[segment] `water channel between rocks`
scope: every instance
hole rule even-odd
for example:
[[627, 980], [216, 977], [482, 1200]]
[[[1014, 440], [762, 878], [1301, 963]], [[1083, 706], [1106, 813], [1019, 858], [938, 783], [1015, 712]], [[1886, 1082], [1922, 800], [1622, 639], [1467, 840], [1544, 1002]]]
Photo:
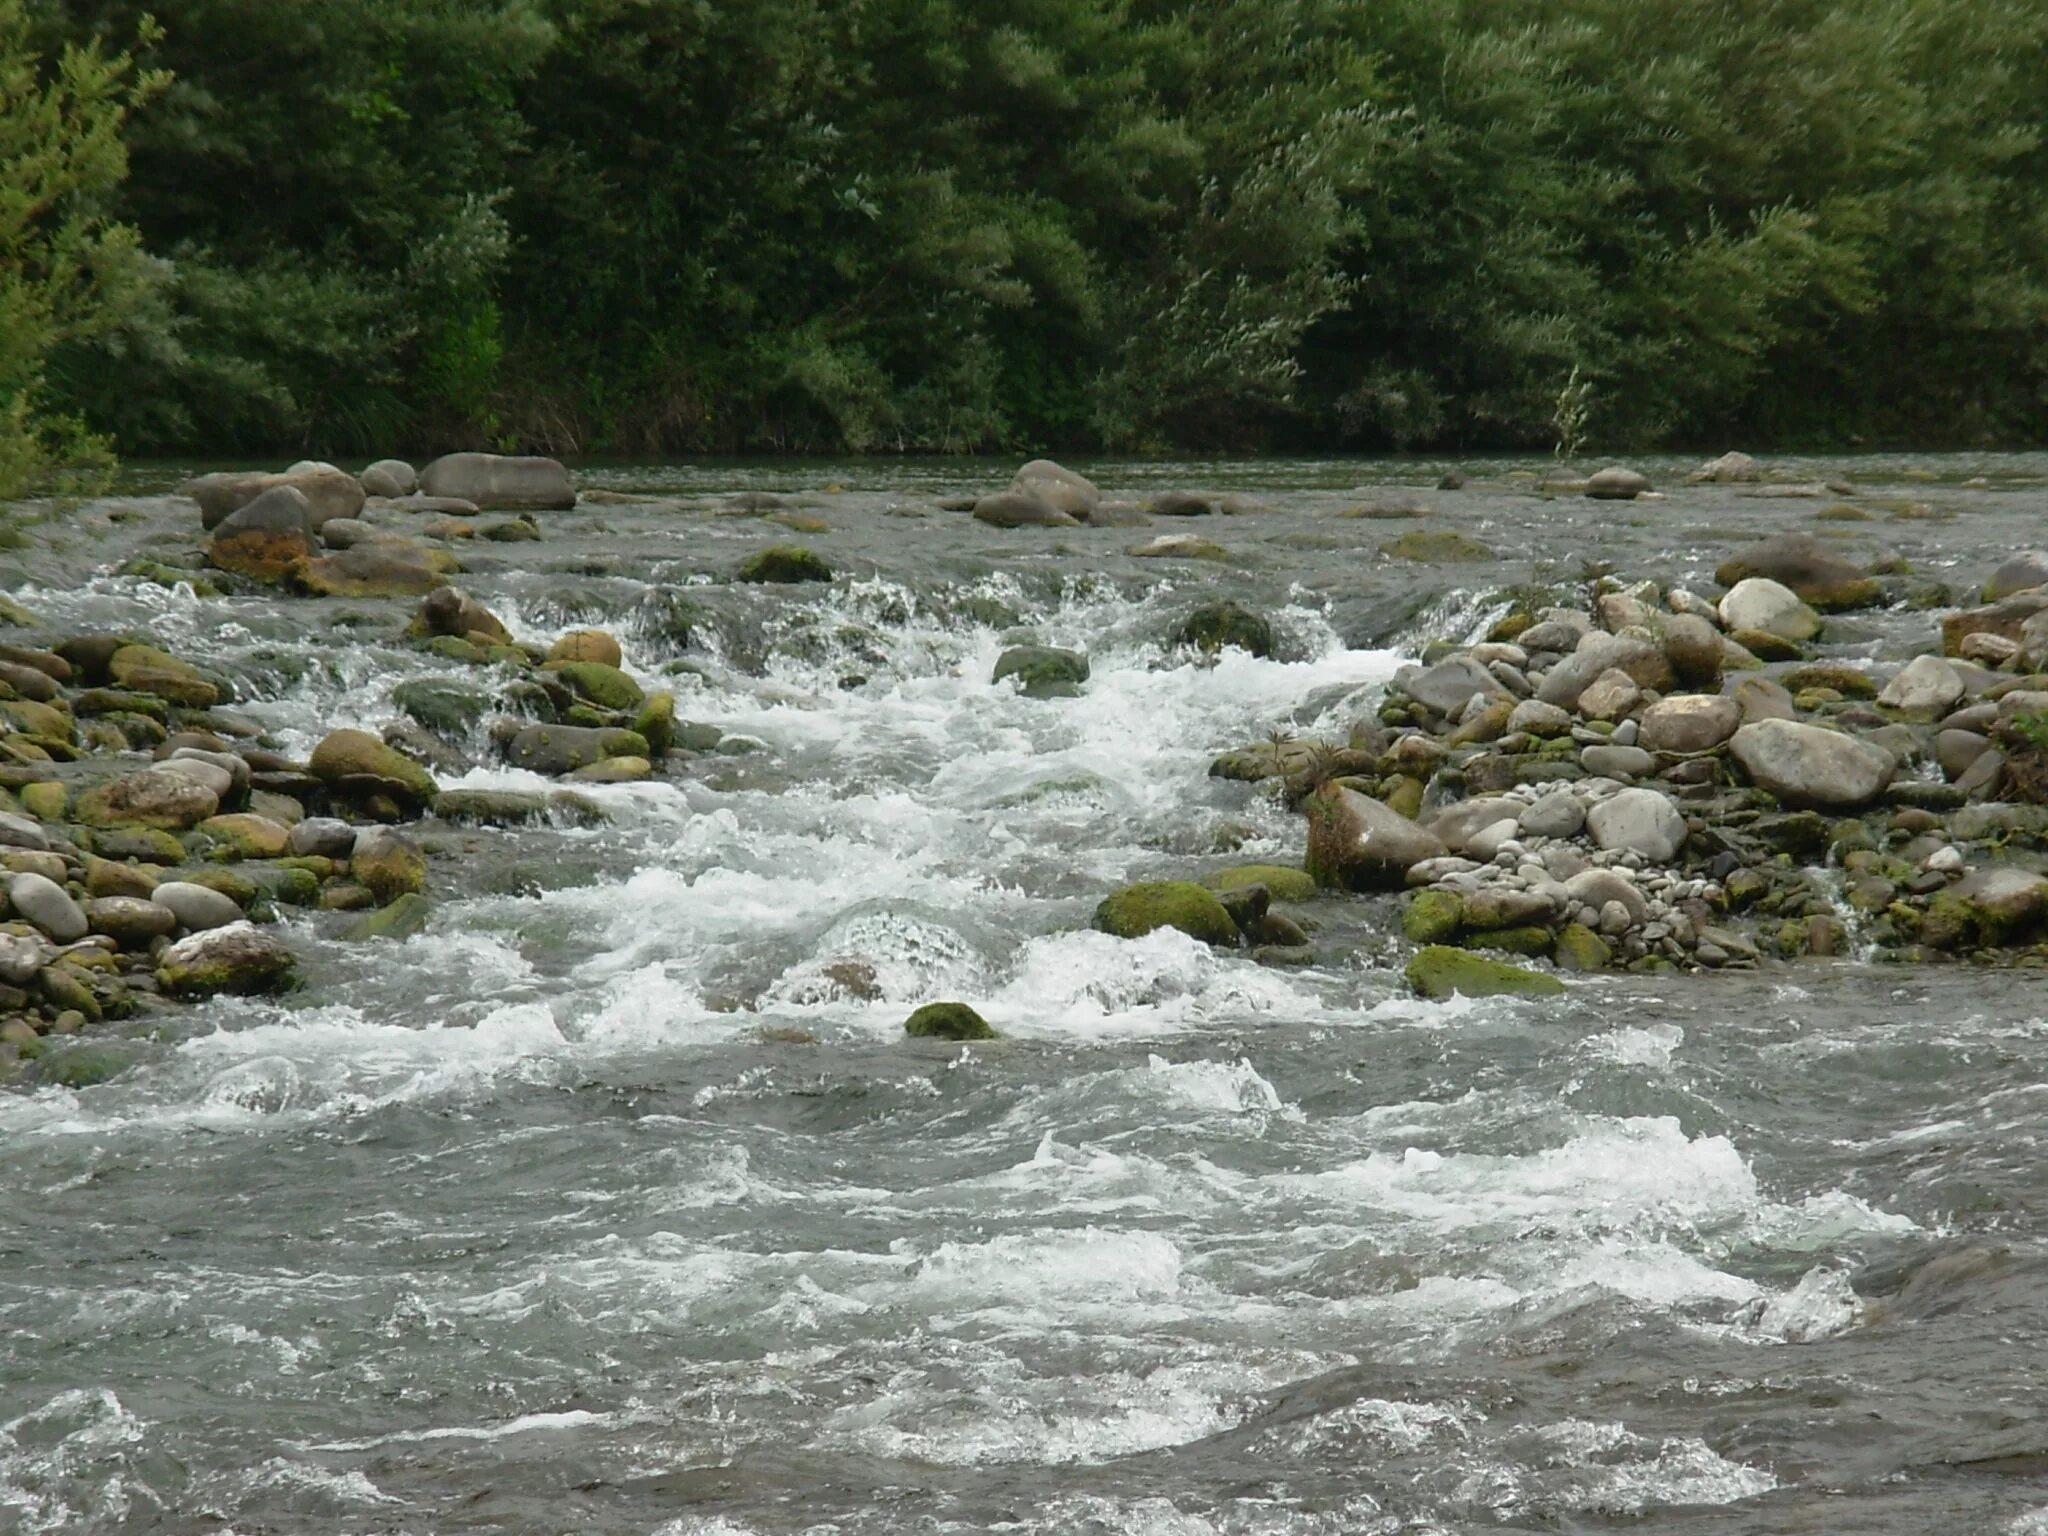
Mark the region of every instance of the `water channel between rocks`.
[[[1392, 461], [1089, 465], [1105, 488], [1235, 490], [1266, 510], [1139, 529], [990, 529], [935, 503], [1003, 480], [1010, 467], [956, 462], [583, 467], [578, 483], [619, 496], [538, 517], [538, 542], [464, 547], [462, 584], [527, 641], [592, 624], [621, 638], [628, 672], [737, 745], [647, 783], [588, 787], [603, 824], [450, 831], [434, 847], [428, 928], [405, 941], [344, 942], [345, 913], [286, 912], [307, 985], [283, 999], [213, 1001], [104, 1027], [130, 1064], [106, 1083], [0, 1093], [0, 1532], [1134, 1533], [2048, 1532], [2048, 1217], [2040, 1171], [2048, 1034], [2040, 971], [1811, 961], [1716, 974], [1574, 978], [1562, 999], [1421, 1002], [1403, 985], [1397, 909], [1384, 898], [1316, 900], [1315, 964], [1275, 969], [1164, 930], [1131, 942], [1089, 930], [1095, 902], [1122, 882], [1302, 858], [1303, 820], [1266, 792], [1208, 777], [1214, 755], [1281, 729], [1338, 738], [1427, 640], [1474, 638], [1509, 586], [1586, 580], [1589, 566], [1705, 588], [1727, 551], [1764, 533], [1832, 527], [1860, 560], [1893, 552], [1964, 599], [2008, 553], [2043, 543], [2048, 454], [1781, 463], [1784, 480], [1847, 479], [1869, 521], [1820, 525], [1822, 501], [1679, 483], [1692, 461], [1645, 464], [1670, 497], [1624, 505], [1535, 495], [1520, 463], [1473, 464], [1470, 489], [1433, 490], [1441, 466]], [[0, 583], [57, 632], [138, 630], [236, 680], [240, 709], [298, 756], [338, 725], [382, 726], [402, 681], [470, 675], [399, 639], [412, 602], [207, 596], [110, 573], [200, 541], [176, 471], [142, 468], [119, 496], [56, 513], [0, 558]], [[1167, 643], [1190, 607], [1220, 595], [1272, 618], [1278, 654], [1195, 657]], [[1823, 654], [1890, 668], [1929, 645], [1936, 615], [1900, 606], [1833, 624]], [[990, 673], [1019, 637], [1086, 652], [1093, 674], [1078, 698], [1030, 699]], [[831, 562], [831, 585], [738, 587], [728, 575], [753, 550], [795, 540]], [[1004, 1038], [966, 1046], [905, 1038], [904, 1015], [938, 997], [972, 1001]], [[1461, 533], [1491, 553], [1456, 565], [1389, 559], [1378, 547], [1412, 530]], [[1222, 545], [1222, 561], [1134, 558], [1131, 546], [1186, 531]], [[486, 761], [480, 728], [458, 786], [534, 789], [544, 781]], [[720, 511], [747, 490], [786, 497], [805, 531]]]

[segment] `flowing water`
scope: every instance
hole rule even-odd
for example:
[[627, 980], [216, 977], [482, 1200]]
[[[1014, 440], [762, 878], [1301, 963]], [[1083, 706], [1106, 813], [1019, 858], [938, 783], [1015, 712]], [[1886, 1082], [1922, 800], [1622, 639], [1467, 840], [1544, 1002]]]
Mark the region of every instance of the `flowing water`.
[[[345, 945], [338, 913], [287, 917], [310, 984], [284, 1001], [222, 1001], [118, 1027], [134, 1065], [105, 1085], [0, 1096], [0, 1531], [23, 1532], [1143, 1533], [2048, 1532], [2048, 1219], [2040, 1170], [2048, 1033], [2040, 973], [1816, 962], [1744, 974], [1575, 980], [1564, 1000], [1424, 1003], [1405, 995], [1392, 905], [1362, 898], [1314, 902], [1318, 964], [1276, 971], [1166, 932], [1128, 943], [1087, 930], [1094, 901], [1120, 881], [1300, 857], [1301, 823], [1255, 789], [1208, 779], [1209, 757], [1279, 727], [1340, 735], [1423, 640], [1468, 635], [1504, 583], [1583, 580], [1587, 561], [1694, 582], [1745, 536], [1809, 523], [1822, 503], [1703, 488], [1627, 508], [1539, 498], [1494, 463], [1474, 490], [1437, 494], [1432, 465], [1327, 463], [1097, 466], [1115, 489], [1201, 484], [1255, 494], [1271, 511], [1160, 529], [999, 532], [931, 507], [936, 494], [999, 480], [994, 464], [593, 468], [582, 481], [660, 498], [548, 516], [539, 544], [475, 547], [465, 583], [527, 640], [599, 623], [622, 636], [630, 672], [757, 750], [703, 758], [661, 783], [595, 789], [608, 825], [442, 834], [431, 928], [404, 943]], [[407, 605], [199, 598], [105, 573], [135, 552], [197, 544], [168, 470], [34, 529], [6, 582], [58, 629], [145, 628], [238, 678], [246, 710], [297, 751], [336, 725], [390, 721], [390, 687], [441, 665], [396, 639]], [[1799, 464], [1794, 476], [1847, 475], [1873, 521], [1839, 524], [1860, 556], [1892, 550], [1961, 591], [2039, 533], [2048, 456]], [[736, 489], [782, 490], [830, 525], [803, 538], [842, 573], [830, 588], [736, 588], [723, 574], [782, 529], [709, 511]], [[1201, 663], [1165, 643], [1193, 602], [1220, 593], [1275, 616], [1282, 655]], [[1019, 635], [1088, 651], [1094, 676], [1080, 699], [1033, 701], [988, 681], [997, 653]], [[1837, 624], [1838, 654], [1895, 660], [1927, 640], [1933, 615], [1902, 610]], [[968, 1047], [906, 1039], [903, 1016], [935, 997], [974, 1002], [1005, 1038]], [[1469, 567], [1388, 562], [1373, 547], [1415, 527], [1464, 531], [1500, 555]], [[1231, 564], [1129, 559], [1126, 545], [1186, 530], [1225, 544]], [[523, 774], [482, 766], [455, 783], [532, 787]]]

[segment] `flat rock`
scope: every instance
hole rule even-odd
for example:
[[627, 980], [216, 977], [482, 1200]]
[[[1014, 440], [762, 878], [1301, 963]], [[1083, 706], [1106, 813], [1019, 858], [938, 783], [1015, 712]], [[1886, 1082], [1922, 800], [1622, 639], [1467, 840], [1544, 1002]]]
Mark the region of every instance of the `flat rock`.
[[1742, 723], [1742, 708], [1732, 698], [1706, 695], [1678, 695], [1663, 699], [1645, 709], [1639, 721], [1638, 745], [1648, 751], [1686, 754], [1710, 751], [1730, 739]]
[[1654, 789], [1626, 789], [1594, 805], [1587, 813], [1587, 829], [1599, 847], [1608, 851], [1623, 850], [1635, 852], [1656, 863], [1665, 865], [1675, 859], [1687, 836], [1686, 820], [1670, 800]]
[[1827, 809], [1852, 809], [1874, 802], [1897, 773], [1897, 760], [1884, 748], [1829, 729], [1793, 721], [1772, 719], [1742, 726], [1731, 739], [1730, 752], [1752, 781], [1790, 804]]

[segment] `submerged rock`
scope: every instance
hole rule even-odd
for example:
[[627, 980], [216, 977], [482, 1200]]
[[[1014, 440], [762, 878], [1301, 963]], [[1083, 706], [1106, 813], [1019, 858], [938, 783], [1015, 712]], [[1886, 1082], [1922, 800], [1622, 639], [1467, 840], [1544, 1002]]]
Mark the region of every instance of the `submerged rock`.
[[805, 547], [792, 545], [774, 545], [756, 552], [739, 567], [735, 579], [743, 583], [774, 584], [826, 583], [832, 581], [832, 573], [826, 561]]
[[1035, 698], [1074, 697], [1091, 674], [1087, 657], [1079, 652], [1045, 646], [1020, 646], [1005, 651], [995, 663], [991, 680], [995, 684], [1013, 677], [1018, 679], [1024, 696]]
[[423, 808], [438, 792], [438, 785], [426, 769], [369, 733], [352, 728], [332, 732], [317, 745], [309, 765], [312, 774], [338, 792], [355, 799], [383, 793], [409, 808]]
[[159, 987], [172, 996], [193, 997], [220, 994], [257, 995], [286, 989], [293, 983], [297, 962], [293, 951], [280, 939], [243, 922], [192, 935], [169, 946], [160, 957], [156, 974]]
[[911, 1037], [963, 1041], [988, 1040], [998, 1038], [996, 1031], [970, 1006], [956, 1002], [934, 1002], [918, 1007], [905, 1022], [905, 1033]]
[[1005, 491], [976, 500], [972, 514], [975, 520], [998, 528], [1013, 529], [1032, 527], [1078, 527], [1078, 519], [1037, 495], [1014, 491]]
[[1455, 995], [1477, 998], [1500, 996], [1542, 997], [1562, 994], [1566, 988], [1556, 977], [1487, 958], [1453, 947], [1432, 944], [1418, 952], [1408, 963], [1404, 973], [1410, 985], [1425, 998], [1439, 1001]]
[[[1788, 533], [1775, 535], [1738, 551], [1718, 567], [1714, 577], [1721, 586], [1733, 588], [1748, 579], [1765, 578], [1793, 592], [1800, 601], [1823, 613], [1871, 606], [1882, 601], [1882, 592], [1877, 582], [1826, 542], [1807, 534]], [[1808, 636], [1790, 635], [1786, 638], [1802, 639]]]
[[1224, 601], [1202, 605], [1193, 611], [1175, 633], [1175, 643], [1211, 652], [1233, 646], [1258, 657], [1271, 657], [1274, 641], [1271, 624], [1264, 618], [1233, 602]]

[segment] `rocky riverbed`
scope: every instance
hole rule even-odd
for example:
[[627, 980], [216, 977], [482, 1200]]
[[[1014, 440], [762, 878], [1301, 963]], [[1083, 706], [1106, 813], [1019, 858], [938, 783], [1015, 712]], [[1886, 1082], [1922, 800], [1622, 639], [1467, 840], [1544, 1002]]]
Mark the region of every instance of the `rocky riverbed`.
[[[454, 1528], [454, 1500], [483, 1498], [487, 1527], [523, 1529], [576, 1481], [580, 1528], [675, 1531], [944, 1528], [1389, 1531], [1596, 1517], [1763, 1520], [1813, 1499], [1862, 1501], [1876, 1530], [1963, 1506], [2024, 1522], [2021, 1482], [1926, 1470], [2014, 1454], [1994, 1430], [1944, 1406], [1864, 1458], [1826, 1448], [1852, 1414], [1811, 1400], [1761, 1440], [1740, 1415], [1667, 1401], [1660, 1381], [1723, 1350], [1848, 1352], [1868, 1379], [1841, 1401], [1894, 1413], [1930, 1341], [1891, 1321], [1936, 1292], [1978, 1317], [2037, 1269], [2040, 1235], [2002, 1098], [2039, 1079], [2034, 969], [2048, 953], [2048, 554], [2034, 554], [2048, 460], [1649, 463], [1590, 474], [1543, 463], [605, 468], [460, 455], [430, 466], [134, 472], [122, 496], [13, 510], [0, 633], [1, 1133], [34, 1192], [1, 1279], [23, 1400], [0, 1412], [0, 1503], [31, 1529], [139, 1529], [206, 1518], [292, 1529]], [[1562, 1360], [1619, 1351], [1605, 1404], [1574, 1405], [1511, 1365], [1555, 1317]], [[633, 1318], [705, 1330], [663, 1366], [592, 1342]], [[150, 1237], [126, 1247], [63, 1192], [109, 1178]], [[232, 1361], [216, 1402], [195, 1418], [152, 1383]], [[263, 1259], [303, 1210], [345, 1248]], [[1041, 1518], [1014, 1499], [1055, 1464], [1079, 1503]], [[447, 1484], [397, 1445], [477, 1446]], [[1931, 1163], [1849, 1155], [1924, 1127]], [[559, 1144], [567, 1183], [523, 1171], [526, 1134]], [[1985, 1361], [2002, 1414], [2025, 1414], [2037, 1389]], [[1378, 1346], [1334, 1327], [1333, 1296], [1370, 1307]], [[114, 1320], [90, 1365], [65, 1343], [85, 1315]], [[615, 1116], [665, 1150], [651, 1167], [604, 1132]], [[1295, 1475], [1233, 1492], [1286, 1440]], [[1062, 1363], [1061, 1327], [1120, 1364]], [[1816, 1108], [1773, 1123], [1781, 1077]], [[1269, 1273], [1235, 1250], [1271, 1240], [1291, 1254]], [[1172, 1470], [1182, 1446], [1233, 1472]], [[276, 1160], [253, 1186], [234, 1144]]]

